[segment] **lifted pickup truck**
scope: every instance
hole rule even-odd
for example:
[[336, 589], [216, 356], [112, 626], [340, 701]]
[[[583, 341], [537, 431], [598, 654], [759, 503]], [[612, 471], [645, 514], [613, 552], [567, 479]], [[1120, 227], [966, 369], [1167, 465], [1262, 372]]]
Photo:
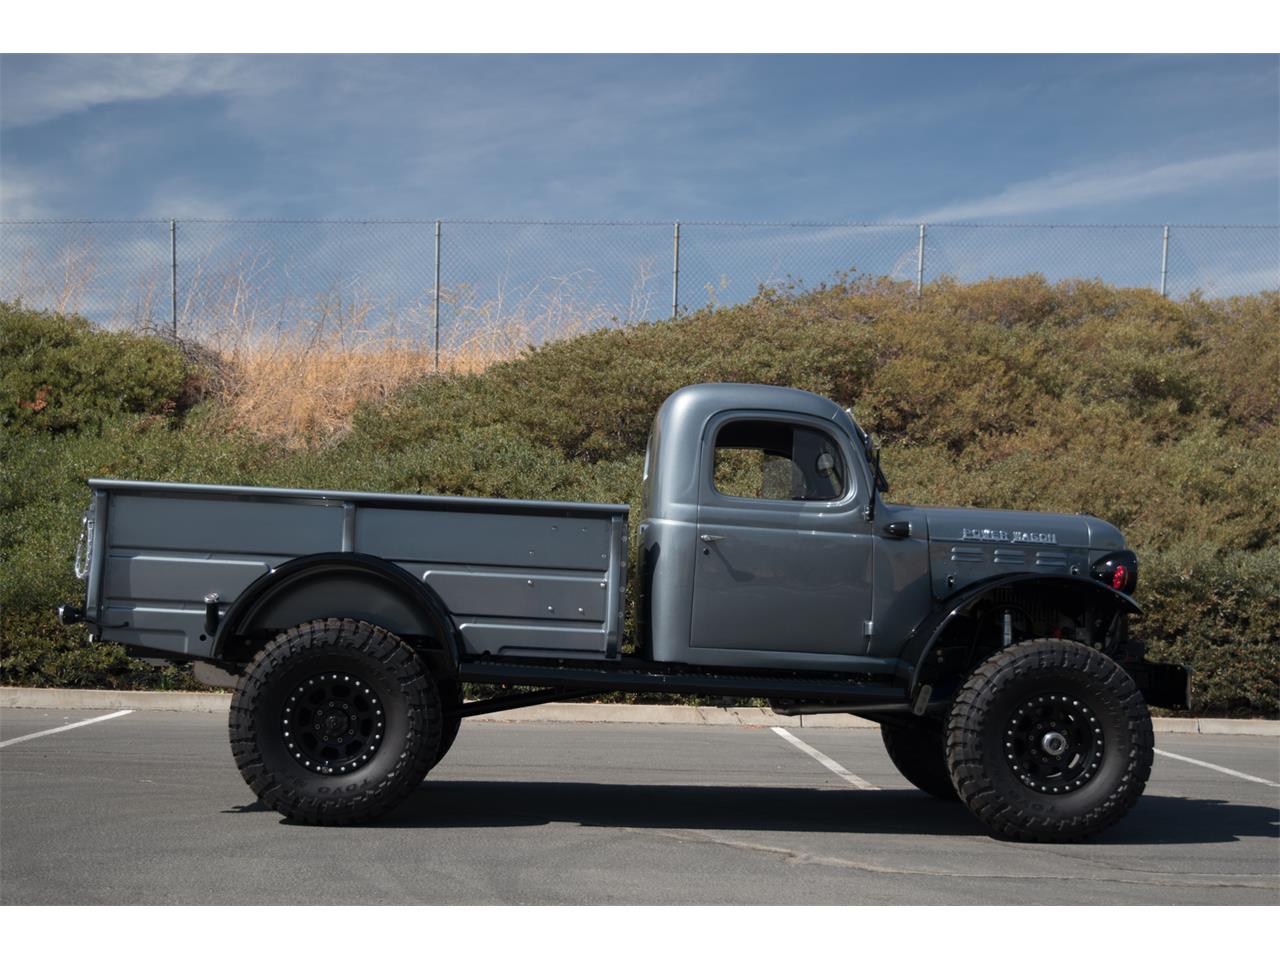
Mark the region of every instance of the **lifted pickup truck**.
[[[1113, 824], [1138, 801], [1150, 772], [1154, 744], [1147, 705], [1186, 706], [1187, 674], [1181, 667], [1146, 662], [1127, 630], [1139, 564], [1116, 528], [1093, 517], [904, 506], [887, 502], [877, 453], [848, 411], [814, 394], [780, 387], [707, 383], [678, 390], [658, 410], [647, 451], [637, 553], [635, 650], [625, 651], [623, 622], [628, 564], [628, 506], [96, 480], [76, 560], [88, 588], [85, 608], [61, 607], [58, 616], [142, 656], [209, 662], [239, 677], [229, 717], [232, 752], [246, 781], [265, 805], [299, 821], [337, 825], [379, 817], [405, 798], [450, 748], [464, 717], [612, 690], [766, 698], [780, 714], [849, 713], [879, 721], [888, 754], [907, 780], [941, 799], [960, 799], [995, 836], [1024, 840], [1075, 840]], [[464, 681], [503, 691], [484, 700], [463, 701]]]

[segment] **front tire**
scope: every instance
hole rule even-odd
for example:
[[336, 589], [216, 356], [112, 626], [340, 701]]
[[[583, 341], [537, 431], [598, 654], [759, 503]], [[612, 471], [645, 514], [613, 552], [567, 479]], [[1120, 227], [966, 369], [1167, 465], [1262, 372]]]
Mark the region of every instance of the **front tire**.
[[1060, 640], [1033, 640], [1006, 647], [981, 664], [962, 686], [951, 709], [946, 732], [946, 761], [960, 798], [997, 838], [1026, 841], [1078, 841], [1114, 824], [1132, 808], [1144, 790], [1153, 762], [1153, 735], [1149, 711], [1131, 678], [1111, 658], [1082, 644]]
[[439, 753], [442, 724], [441, 704], [435, 681], [411, 647], [386, 630], [361, 621], [328, 619], [301, 624], [278, 635], [251, 661], [233, 695], [229, 721], [232, 752], [242, 776], [264, 805], [290, 818], [308, 823], [328, 825], [357, 823], [380, 817], [402, 801], [421, 781]]

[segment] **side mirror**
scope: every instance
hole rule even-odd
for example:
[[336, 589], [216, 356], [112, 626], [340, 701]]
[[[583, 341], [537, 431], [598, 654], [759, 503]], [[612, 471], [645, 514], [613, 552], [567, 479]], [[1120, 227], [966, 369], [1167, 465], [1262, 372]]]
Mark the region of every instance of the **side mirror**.
[[[852, 408], [846, 407], [845, 412], [853, 423], [856, 434], [862, 445], [873, 472], [875, 490], [882, 492], [889, 492], [889, 484], [881, 467], [879, 441], [873, 436], [865, 432], [857, 423], [854, 417]], [[874, 496], [868, 510], [870, 516], [874, 516]]]
[[889, 483], [881, 467], [881, 448], [878, 440], [874, 437], [869, 437], [869, 444], [871, 451], [871, 458], [874, 469], [876, 487], [880, 492], [887, 493], [889, 490]]

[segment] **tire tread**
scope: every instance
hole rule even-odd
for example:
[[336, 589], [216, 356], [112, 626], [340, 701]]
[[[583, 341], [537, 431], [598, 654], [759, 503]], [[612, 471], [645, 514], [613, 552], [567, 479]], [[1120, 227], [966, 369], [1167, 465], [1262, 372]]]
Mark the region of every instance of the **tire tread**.
[[906, 727], [881, 724], [881, 735], [887, 754], [900, 774], [919, 789], [940, 800], [955, 801], [958, 797], [947, 767], [942, 731], [935, 727]]
[[[264, 805], [298, 821], [318, 825], [348, 825], [379, 818], [405, 799], [419, 784], [436, 759], [440, 743], [442, 710], [435, 682], [411, 647], [387, 630], [364, 621], [330, 618], [307, 622], [284, 631], [260, 650], [243, 674], [233, 696], [229, 716], [229, 736], [233, 756], [243, 778]], [[360, 792], [321, 799], [297, 793], [263, 755], [259, 744], [258, 707], [267, 687], [294, 657], [321, 652], [349, 652], [355, 650], [379, 662], [391, 673], [408, 703], [409, 734], [404, 751], [388, 773]]]
[[[962, 801], [998, 838], [1032, 842], [1045, 841], [1069, 842], [1084, 839], [1114, 824], [1130, 810], [1142, 794], [1152, 767], [1154, 741], [1150, 715], [1138, 689], [1121, 667], [1103, 653], [1076, 642], [1054, 639], [1040, 639], [1018, 643], [998, 652], [981, 664], [961, 687], [952, 706], [946, 730], [946, 755], [953, 783]], [[1081, 673], [1097, 685], [1101, 694], [1113, 700], [1125, 722], [1121, 739], [1128, 745], [1129, 754], [1124, 774], [1106, 798], [1085, 813], [1066, 818], [1031, 813], [1008, 800], [990, 774], [982, 747], [983, 727], [995, 697], [1011, 683], [1023, 681], [1030, 673], [1064, 669]]]

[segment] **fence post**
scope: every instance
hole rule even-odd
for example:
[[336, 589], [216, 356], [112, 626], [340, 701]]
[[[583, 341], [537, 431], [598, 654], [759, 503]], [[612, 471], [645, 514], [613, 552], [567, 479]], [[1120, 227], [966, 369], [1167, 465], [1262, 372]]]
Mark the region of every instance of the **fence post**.
[[440, 289], [441, 257], [441, 222], [438, 218], [435, 222], [434, 288], [433, 313], [434, 341], [434, 369], [438, 373], [440, 364], [439, 359], [440, 332], [439, 321]]
[[171, 219], [170, 224], [170, 252], [171, 306], [171, 326], [173, 339], [177, 342], [178, 336], [177, 303], [177, 257], [176, 234], [176, 220]]
[[680, 223], [677, 219], [674, 224], [673, 245], [673, 276], [672, 299], [672, 319], [676, 318], [678, 314], [679, 282], [680, 229]]
[[922, 223], [919, 226], [918, 253], [917, 276], [917, 297], [922, 297], [924, 267], [925, 246], [926, 232], [926, 225]]
[[1160, 285], [1160, 296], [1166, 297], [1167, 264], [1169, 233], [1169, 226], [1166, 224], [1163, 228], [1161, 264]]

